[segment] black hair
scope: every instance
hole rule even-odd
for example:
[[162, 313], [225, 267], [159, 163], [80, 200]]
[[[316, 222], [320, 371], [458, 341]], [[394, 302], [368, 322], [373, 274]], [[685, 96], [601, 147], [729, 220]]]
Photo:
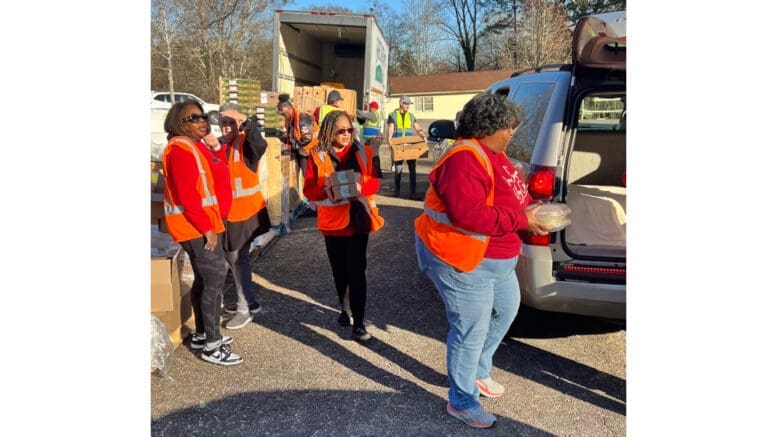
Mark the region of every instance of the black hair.
[[204, 113], [204, 109], [200, 103], [194, 100], [187, 100], [182, 102], [177, 102], [171, 107], [166, 116], [164, 123], [164, 130], [168, 133], [167, 138], [169, 140], [176, 136], [188, 136], [183, 127], [183, 123], [182, 119], [187, 107], [191, 106], [195, 106], [200, 109], [200, 113]]

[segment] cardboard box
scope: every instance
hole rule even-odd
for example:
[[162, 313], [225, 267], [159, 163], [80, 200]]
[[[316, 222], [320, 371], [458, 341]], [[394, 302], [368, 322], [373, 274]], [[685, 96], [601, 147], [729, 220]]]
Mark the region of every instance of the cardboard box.
[[277, 108], [278, 101], [278, 97], [279, 93], [277, 92], [265, 91], [261, 91], [259, 97], [259, 106], [268, 106]]
[[334, 186], [348, 184], [352, 184], [358, 181], [359, 177], [355, 171], [351, 169], [334, 172], [327, 176], [325, 184], [328, 186]]
[[[171, 258], [160, 258], [166, 263], [168, 274], [167, 278], [171, 286], [170, 294], [173, 306], [168, 310], [161, 310], [155, 311], [153, 306], [151, 312], [162, 321], [171, 337], [173, 345], [176, 349], [194, 328], [194, 317], [191, 302], [191, 286], [194, 276], [190, 261], [185, 251], [181, 249]], [[160, 266], [163, 261], [159, 261]]]
[[348, 199], [355, 198], [359, 196], [359, 190], [355, 182], [351, 183], [338, 185], [332, 187], [334, 200], [337, 201]]
[[151, 258], [151, 313], [157, 312], [172, 311], [174, 306], [173, 301], [173, 292], [171, 258]]
[[405, 160], [412, 160], [427, 156], [429, 150], [426, 141], [419, 136], [406, 136], [404, 137], [390, 138], [389, 143], [392, 153], [392, 160], [396, 161]]

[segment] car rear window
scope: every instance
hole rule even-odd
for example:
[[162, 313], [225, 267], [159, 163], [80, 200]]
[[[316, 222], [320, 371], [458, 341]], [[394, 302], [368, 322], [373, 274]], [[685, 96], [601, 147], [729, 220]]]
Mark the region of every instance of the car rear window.
[[555, 86], [553, 83], [523, 83], [510, 93], [510, 97], [521, 109], [523, 113], [523, 121], [514, 133], [506, 150], [508, 157], [529, 163], [533, 152], [543, 119]]

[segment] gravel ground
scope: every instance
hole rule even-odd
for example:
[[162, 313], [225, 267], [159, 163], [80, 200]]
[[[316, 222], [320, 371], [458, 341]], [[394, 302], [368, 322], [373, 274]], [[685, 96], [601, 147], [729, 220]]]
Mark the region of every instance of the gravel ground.
[[[448, 387], [445, 366], [445, 340], [447, 329], [443, 306], [431, 282], [417, 268], [413, 244], [412, 221], [419, 214], [423, 202], [380, 196], [376, 198], [387, 225], [370, 239], [368, 254], [367, 328], [375, 338], [364, 344], [350, 340], [350, 329], [337, 326], [338, 303], [324, 245], [313, 218], [297, 218], [288, 234], [275, 239], [254, 263], [254, 292], [262, 307], [252, 323], [237, 331], [223, 331], [236, 338], [232, 349], [246, 360], [240, 365], [226, 368], [202, 361], [185, 344], [176, 350], [170, 371], [171, 381], [151, 375], [151, 431], [154, 436], [265, 436], [392, 436], [404, 434], [424, 436], [489, 434], [516, 436], [566, 435], [573, 436], [623, 436], [626, 432], [626, 326], [596, 319], [535, 311], [522, 307], [513, 328], [495, 355], [492, 376], [506, 386], [508, 394], [498, 399], [482, 399], [483, 406], [499, 418], [494, 429], [475, 431], [445, 413]], [[425, 191], [430, 162], [419, 159], [419, 192]], [[391, 172], [384, 172], [385, 193], [390, 193]]]

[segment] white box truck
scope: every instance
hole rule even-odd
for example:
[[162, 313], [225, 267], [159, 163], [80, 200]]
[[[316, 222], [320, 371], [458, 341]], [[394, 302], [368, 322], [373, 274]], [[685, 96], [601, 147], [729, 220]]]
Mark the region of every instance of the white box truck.
[[341, 83], [345, 88], [355, 90], [357, 94], [357, 105], [361, 110], [374, 99], [383, 108], [388, 100], [385, 96], [388, 83], [388, 45], [373, 15], [309, 11], [281, 11], [274, 12], [273, 33], [273, 90], [294, 96], [294, 86], [319, 86], [322, 82]]

